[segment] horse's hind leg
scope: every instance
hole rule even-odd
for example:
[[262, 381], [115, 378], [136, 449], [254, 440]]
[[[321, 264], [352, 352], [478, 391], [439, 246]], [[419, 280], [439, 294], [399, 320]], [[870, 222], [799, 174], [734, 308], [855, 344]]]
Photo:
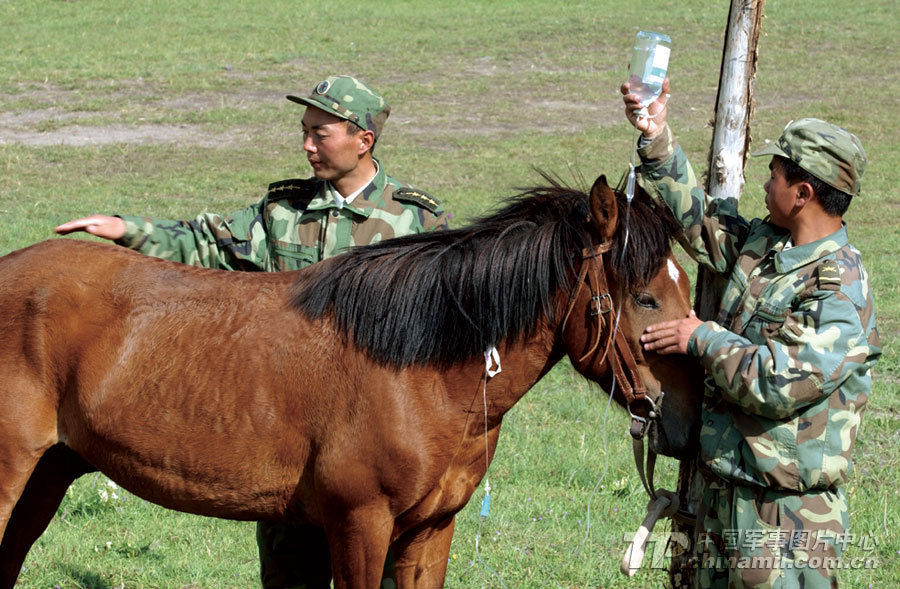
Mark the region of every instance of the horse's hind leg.
[[327, 539], [321, 527], [305, 524], [266, 521], [257, 523], [257, 540], [259, 551], [261, 580], [263, 588], [272, 588], [301, 586], [310, 589], [328, 589], [331, 585], [331, 562]]
[[[13, 531], [7, 530], [7, 526], [17, 503], [42, 456], [58, 441], [57, 426], [57, 401], [33, 375], [27, 365], [17, 372], [14, 358], [7, 358], [8, 354], [0, 348], [0, 358], [9, 363], [0, 374], [0, 471], [0, 536], [5, 547], [8, 537], [10, 542], [18, 543]], [[15, 570], [2, 579], [1, 587], [10, 587], [19, 570]], [[5, 558], [1, 558], [4, 570], [10, 566]]]
[[47, 450], [40, 459], [29, 479], [26, 486], [14, 508], [0, 546], [0, 588], [12, 587], [15, 582], [30, 547], [45, 530], [56, 512], [68, 488], [76, 478], [95, 469], [77, 454], [62, 444], [56, 444]]

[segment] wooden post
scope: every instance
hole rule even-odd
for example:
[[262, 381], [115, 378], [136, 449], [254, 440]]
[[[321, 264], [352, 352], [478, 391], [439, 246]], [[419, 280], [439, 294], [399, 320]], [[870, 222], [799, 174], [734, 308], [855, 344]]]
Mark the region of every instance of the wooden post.
[[[744, 183], [744, 171], [750, 139], [749, 124], [753, 106], [753, 89], [764, 0], [732, 0], [726, 32], [715, 111], [715, 127], [710, 151], [706, 189], [709, 194], [719, 198], [731, 196], [739, 199]], [[681, 461], [678, 480], [678, 492], [681, 505], [695, 515], [703, 485], [697, 470], [698, 464], [696, 459]], [[715, 319], [719, 304], [716, 277], [701, 268], [698, 272], [694, 306], [698, 316], [704, 320]], [[674, 588], [694, 587], [696, 569], [690, 558], [693, 552], [672, 541], [672, 559], [669, 571], [670, 586]], [[685, 523], [673, 518], [672, 528], [673, 538], [693, 538], [693, 530]]]
[[[709, 156], [706, 192], [715, 197], [740, 197], [744, 182], [743, 173], [750, 141], [749, 126], [753, 105], [753, 84], [755, 75], [762, 15], [765, 0], [732, 0], [726, 32], [715, 111], [715, 126]], [[695, 308], [699, 317], [705, 320], [714, 319], [719, 306], [712, 277], [702, 270], [698, 276], [695, 297]]]

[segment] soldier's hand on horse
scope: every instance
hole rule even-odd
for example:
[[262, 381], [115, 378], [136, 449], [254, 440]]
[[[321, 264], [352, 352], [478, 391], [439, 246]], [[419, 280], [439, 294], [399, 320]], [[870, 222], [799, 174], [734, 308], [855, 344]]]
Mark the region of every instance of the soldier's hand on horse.
[[59, 234], [64, 235], [72, 232], [83, 231], [102, 238], [112, 240], [116, 240], [122, 238], [125, 233], [125, 223], [121, 218], [104, 215], [91, 215], [91, 216], [71, 221], [55, 227], [54, 231]]
[[679, 320], [660, 323], [649, 326], [641, 337], [641, 341], [645, 350], [654, 351], [661, 354], [670, 354], [674, 353], [687, 354], [688, 350], [688, 343], [692, 334], [702, 322], [692, 310], [687, 318]]
[[665, 128], [667, 119], [667, 104], [670, 87], [669, 80], [667, 77], [663, 83], [660, 96], [656, 101], [647, 106], [647, 116], [639, 116], [638, 112], [643, 108], [640, 103], [640, 96], [630, 93], [630, 86], [628, 82], [622, 84], [620, 91], [623, 95], [626, 117], [631, 123], [636, 128], [648, 139], [656, 136]]

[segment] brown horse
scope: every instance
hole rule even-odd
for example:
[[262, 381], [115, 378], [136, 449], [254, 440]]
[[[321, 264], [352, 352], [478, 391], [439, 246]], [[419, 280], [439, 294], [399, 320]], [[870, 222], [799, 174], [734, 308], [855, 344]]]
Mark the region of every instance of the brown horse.
[[[650, 443], [661, 452], [678, 456], [697, 442], [700, 387], [669, 358], [641, 354], [638, 338], [648, 324], [685, 316], [690, 311], [688, 281], [671, 256], [670, 243], [678, 224], [641, 193], [630, 206], [630, 238], [621, 223], [624, 201], [600, 177], [588, 195], [555, 184], [523, 193], [498, 212], [465, 228], [408, 237], [360, 248], [295, 273], [255, 274], [207, 270], [146, 257], [115, 246], [65, 239], [44, 242], [0, 258], [0, 548], [0, 586], [12, 587], [28, 549], [46, 527], [73, 479], [96, 468], [136, 495], [168, 508], [209, 516], [249, 520], [291, 520], [320, 527], [327, 538], [335, 587], [377, 587], [388, 546], [393, 545], [400, 587], [433, 587], [442, 585], [456, 513], [465, 506], [489, 465], [504, 414], [556, 363], [568, 354], [578, 372], [608, 389], [617, 374], [616, 400], [639, 414], [649, 415], [640, 394], [658, 402], [665, 382], [665, 402], [655, 411]], [[495, 346], [503, 372], [487, 380], [484, 353]], [[619, 338], [611, 329], [620, 310]]]

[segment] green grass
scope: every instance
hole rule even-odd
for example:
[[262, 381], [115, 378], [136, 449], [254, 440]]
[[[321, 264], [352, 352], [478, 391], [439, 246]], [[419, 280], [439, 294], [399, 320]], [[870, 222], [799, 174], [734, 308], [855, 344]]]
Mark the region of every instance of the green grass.
[[[229, 212], [260, 198], [268, 181], [309, 174], [299, 146], [299, 108], [283, 99], [287, 93], [306, 93], [319, 79], [336, 72], [358, 75], [386, 94], [394, 109], [376, 153], [392, 174], [438, 196], [460, 224], [492, 207], [498, 199], [538, 180], [535, 167], [587, 184], [600, 172], [617, 180], [628, 164], [632, 134], [621, 113], [619, 94], [634, 33], [640, 28], [665, 31], [673, 38], [671, 123], [698, 169], [706, 156], [728, 3], [722, 0], [623, 3], [606, 0], [549, 5], [532, 0], [484, 2], [306, 2], [160, 1], [155, 3], [10, 0], [0, 4], [0, 248], [1, 254], [50, 237], [56, 223], [94, 212], [144, 213], [179, 218], [205, 210]], [[900, 85], [894, 0], [860, 0], [853, 2], [769, 0], [763, 25], [752, 134], [755, 145], [776, 137], [787, 120], [808, 116], [830, 119], [860, 134], [869, 156], [863, 191], [847, 217], [852, 241], [862, 250], [872, 279], [885, 355], [876, 369], [872, 399], [859, 434], [849, 491], [853, 532], [874, 538], [878, 569], [844, 571], [844, 586], [893, 587], [900, 576], [898, 495], [900, 360], [893, 344], [900, 329], [900, 294], [897, 286], [900, 200], [894, 188], [900, 153], [896, 98]], [[500, 583], [475, 555], [475, 539], [480, 530], [480, 557], [511, 587], [663, 586], [665, 571], [642, 571], [630, 582], [617, 573], [623, 535], [636, 530], [647, 502], [630, 460], [624, 413], [612, 408], [604, 422], [606, 396], [561, 364], [509, 413], [489, 477], [494, 488], [491, 518], [479, 518], [481, 491], [459, 516], [447, 581], [447, 587], [500, 587]], [[105, 478], [88, 474], [79, 481], [27, 561], [19, 587], [247, 587], [256, 584], [257, 568], [253, 525], [184, 515], [164, 510], [120, 490], [120, 500], [100, 500]], [[743, 202], [745, 215], [760, 215], [767, 161], [750, 160]], [[665, 460], [660, 484], [671, 488], [677, 464]], [[78, 136], [94, 144], [70, 144]]]

